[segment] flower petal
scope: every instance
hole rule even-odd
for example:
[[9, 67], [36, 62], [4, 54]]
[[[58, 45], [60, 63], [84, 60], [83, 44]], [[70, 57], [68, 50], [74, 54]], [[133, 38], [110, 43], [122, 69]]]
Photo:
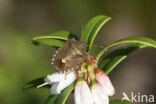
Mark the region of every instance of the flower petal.
[[109, 96], [111, 96], [115, 94], [115, 90], [109, 78], [101, 69], [97, 68], [96, 71], [96, 80], [101, 84], [103, 88], [106, 92], [108, 95]]
[[109, 104], [109, 99], [107, 94], [103, 89], [101, 85], [96, 85], [94, 86], [93, 86], [91, 90], [92, 94], [92, 97], [95, 104]]
[[76, 76], [74, 72], [75, 71], [71, 72], [64, 77], [66, 78], [57, 83], [54, 83], [51, 88], [51, 94], [53, 95], [60, 94], [62, 90], [69, 86], [71, 84], [76, 80]]
[[62, 91], [58, 90], [57, 91], [58, 83], [55, 83], [51, 86], [50, 93], [51, 91], [51, 95], [55, 95], [60, 93]]
[[58, 82], [65, 79], [65, 73], [53, 73], [52, 75], [48, 75], [45, 79], [45, 82], [48, 82], [50, 84], [57, 82]]
[[85, 81], [78, 81], [76, 84], [75, 91], [74, 92], [75, 104], [93, 104], [93, 102], [90, 89]]

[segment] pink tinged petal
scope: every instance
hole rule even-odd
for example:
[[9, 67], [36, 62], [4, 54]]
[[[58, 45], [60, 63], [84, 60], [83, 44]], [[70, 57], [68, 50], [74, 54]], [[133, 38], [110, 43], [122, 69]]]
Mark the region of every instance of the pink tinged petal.
[[63, 90], [70, 85], [76, 80], [76, 76], [74, 72], [75, 71], [71, 72], [64, 77], [66, 78], [57, 83], [54, 83], [51, 88], [51, 95], [53, 95], [60, 94], [62, 90]]
[[103, 88], [106, 92], [108, 95], [109, 96], [111, 96], [115, 94], [115, 90], [109, 78], [102, 70], [97, 68], [96, 71], [96, 80], [101, 84]]
[[85, 81], [78, 81], [76, 84], [74, 93], [75, 103], [76, 104], [94, 104], [92, 98], [90, 89]]
[[109, 99], [107, 94], [104, 90], [101, 85], [97, 85], [93, 86], [91, 90], [92, 94], [92, 99], [93, 97], [94, 104], [109, 104]]

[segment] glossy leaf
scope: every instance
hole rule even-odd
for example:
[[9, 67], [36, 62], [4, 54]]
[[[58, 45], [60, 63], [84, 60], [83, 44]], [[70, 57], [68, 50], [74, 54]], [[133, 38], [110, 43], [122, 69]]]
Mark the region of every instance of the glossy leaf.
[[65, 102], [70, 94], [73, 90], [75, 85], [75, 83], [72, 84], [62, 91], [61, 94], [56, 95], [52, 96], [50, 95], [47, 100], [45, 104], [65, 104]]
[[129, 38], [125, 38], [118, 41], [112, 43], [105, 48], [100, 52], [99, 53], [96, 58], [97, 58], [98, 61], [102, 55], [110, 48], [117, 45], [125, 43], [136, 43], [144, 45], [151, 47], [152, 47], [156, 48], [156, 41], [149, 38], [143, 37], [127, 37]]
[[115, 50], [107, 55], [107, 56], [100, 60], [99, 65], [100, 68], [103, 69], [106, 74], [108, 74], [122, 61], [131, 53], [137, 50], [148, 46], [141, 44], [129, 44], [131, 45], [122, 46], [122, 47]]
[[[44, 83], [45, 83], [44, 78], [46, 77], [40, 77], [42, 78], [38, 78], [31, 81], [24, 85], [23, 89], [25, 90], [34, 88], [38, 88], [36, 87]], [[51, 86], [47, 85], [45, 86], [41, 87], [43, 88], [49, 88]]]
[[133, 103], [126, 100], [121, 101], [123, 100], [112, 100], [114, 101], [110, 101], [109, 104], [133, 104]]
[[102, 15], [98, 15], [100, 16], [97, 16], [93, 18], [88, 22], [84, 28], [83, 32], [82, 39], [83, 40], [87, 43], [88, 47], [87, 51], [90, 51], [91, 48], [94, 40], [97, 34], [100, 29], [107, 21], [111, 19], [112, 18]]
[[58, 95], [50, 95], [46, 100], [44, 104], [55, 104], [56, 98], [57, 100]]
[[40, 43], [51, 46], [57, 47], [61, 47], [65, 42], [67, 40], [70, 38], [73, 38], [78, 39], [76, 36], [71, 33], [67, 31], [60, 31], [52, 33], [49, 34], [36, 36], [32, 38], [32, 42], [35, 44], [39, 44]]

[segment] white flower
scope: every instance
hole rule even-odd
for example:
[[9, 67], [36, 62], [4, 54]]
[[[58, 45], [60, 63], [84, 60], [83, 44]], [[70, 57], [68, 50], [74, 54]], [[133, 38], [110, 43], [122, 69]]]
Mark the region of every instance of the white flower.
[[78, 81], [76, 84], [74, 93], [75, 103], [76, 104], [94, 104], [93, 101], [90, 89], [87, 84], [83, 79], [82, 81]]
[[53, 84], [53, 83], [61, 81], [65, 79], [65, 73], [53, 73], [52, 75], [48, 75], [45, 79], [45, 82], [48, 82], [48, 84]]
[[44, 85], [49, 84], [51, 85], [51, 89], [50, 90], [52, 95], [60, 94], [62, 90], [63, 90], [71, 84], [77, 79], [75, 88], [74, 92], [75, 104], [109, 104], [109, 100], [108, 96], [110, 96], [114, 95], [115, 91], [113, 86], [109, 78], [102, 70], [97, 67], [97, 63], [93, 61], [96, 61], [92, 59], [91, 58], [93, 57], [88, 57], [89, 61], [86, 61], [86, 63], [83, 63], [79, 69], [75, 71], [73, 71], [69, 73], [53, 73], [52, 75], [48, 75], [45, 79], [45, 84], [40, 85], [39, 87]]
[[76, 80], [76, 76], [74, 71], [73, 71], [69, 73], [55, 73], [51, 75], [48, 75], [45, 79], [45, 80], [48, 84], [52, 84], [51, 89], [52, 90], [50, 90], [52, 95], [60, 94], [62, 90], [69, 86], [71, 84]]
[[100, 84], [97, 84], [93, 85], [91, 89], [92, 97], [92, 98], [94, 102], [94, 104], [109, 104], [109, 99], [107, 93], [105, 92]]
[[[75, 88], [75, 93], [74, 91], [75, 99], [75, 104], [109, 104], [109, 100], [108, 96], [110, 96], [114, 94], [115, 92], [114, 88], [110, 80], [106, 74], [93, 63], [92, 64], [87, 66], [88, 67], [85, 66], [80, 69], [83, 69], [82, 71], [80, 70], [80, 73], [78, 70], [78, 79], [81, 79], [77, 81]], [[83, 71], [86, 70], [87, 67], [87, 70], [88, 71]], [[88, 87], [90, 86], [91, 88]]]
[[109, 78], [101, 69], [97, 68], [96, 69], [96, 79], [102, 86], [105, 91], [108, 95], [109, 96], [111, 96], [115, 94], [115, 90]]

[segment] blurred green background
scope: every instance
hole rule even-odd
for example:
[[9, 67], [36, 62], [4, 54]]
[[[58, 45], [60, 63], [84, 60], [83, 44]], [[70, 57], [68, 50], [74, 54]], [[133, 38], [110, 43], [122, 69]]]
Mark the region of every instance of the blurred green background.
[[[117, 40], [130, 36], [144, 36], [152, 38], [156, 40], [156, 0], [106, 0], [41, 0], [0, 0], [0, 104], [43, 104], [46, 99], [49, 95], [49, 89], [37, 89], [26, 91], [22, 91], [22, 86], [27, 82], [31, 80], [51, 73], [51, 59], [55, 49], [47, 46], [42, 45], [38, 46], [34, 46], [31, 42], [31, 37], [35, 35], [49, 33], [54, 32], [58, 30], [67, 30], [75, 33], [79, 38], [82, 32], [82, 26], [84, 25], [94, 16], [101, 14], [107, 15], [112, 17], [112, 20], [105, 25], [99, 33], [94, 43], [97, 45], [105, 45]], [[156, 57], [156, 49], [148, 48], [134, 53], [123, 62], [109, 75], [115, 87], [117, 93], [110, 99], [121, 99], [123, 91], [130, 95], [132, 91], [136, 93], [140, 92], [143, 94], [156, 95], [155, 75], [156, 71], [155, 69], [156, 67], [155, 61]]]

